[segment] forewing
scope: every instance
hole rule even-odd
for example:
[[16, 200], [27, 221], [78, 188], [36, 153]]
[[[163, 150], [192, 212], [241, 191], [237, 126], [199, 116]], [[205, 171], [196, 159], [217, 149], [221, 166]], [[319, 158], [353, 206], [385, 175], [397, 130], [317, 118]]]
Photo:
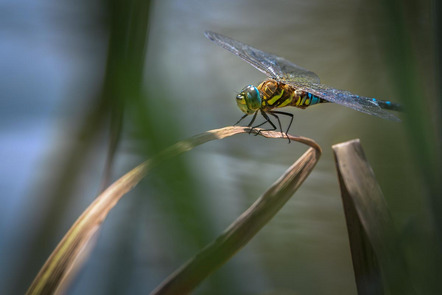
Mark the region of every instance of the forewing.
[[259, 50], [248, 45], [217, 33], [206, 31], [205, 36], [210, 40], [214, 42], [218, 45], [226, 49], [244, 60], [260, 71], [264, 73], [271, 78], [278, 80], [286, 80], [304, 82], [310, 82], [319, 83], [319, 77], [314, 73], [296, 65], [283, 58]]
[[382, 109], [376, 101], [375, 99], [357, 95], [353, 94], [348, 91], [336, 89], [322, 84], [312, 83], [295, 83], [288, 81], [285, 83], [290, 83], [299, 89], [305, 91], [325, 100], [348, 107], [361, 112], [372, 115], [377, 116], [384, 119], [395, 121], [400, 121], [400, 119], [388, 112]]

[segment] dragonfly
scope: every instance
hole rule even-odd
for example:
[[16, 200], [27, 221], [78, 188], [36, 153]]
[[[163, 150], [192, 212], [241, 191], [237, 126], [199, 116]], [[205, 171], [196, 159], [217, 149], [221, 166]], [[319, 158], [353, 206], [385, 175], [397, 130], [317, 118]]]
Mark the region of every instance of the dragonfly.
[[[340, 90], [320, 83], [319, 77], [313, 72], [303, 68], [281, 57], [263, 51], [215, 32], [206, 31], [205, 36], [216, 44], [236, 55], [263, 73], [267, 75], [267, 79], [257, 86], [251, 85], [246, 86], [236, 97], [236, 101], [239, 108], [244, 114], [235, 125], [239, 123], [249, 115], [253, 115], [252, 119], [248, 125], [252, 130], [261, 126], [268, 122], [272, 128], [266, 130], [277, 130], [276, 126], [270, 119], [269, 115], [277, 120], [281, 133], [283, 133], [281, 123], [278, 115], [290, 116], [290, 122], [285, 134], [288, 139], [288, 132], [293, 122], [293, 114], [277, 110], [289, 106], [304, 109], [313, 105], [325, 103], [335, 103], [367, 114], [394, 121], [400, 121], [400, 119], [385, 110], [402, 111], [401, 105], [396, 103], [357, 95], [345, 90]], [[264, 122], [252, 127], [259, 112], [265, 120]]]

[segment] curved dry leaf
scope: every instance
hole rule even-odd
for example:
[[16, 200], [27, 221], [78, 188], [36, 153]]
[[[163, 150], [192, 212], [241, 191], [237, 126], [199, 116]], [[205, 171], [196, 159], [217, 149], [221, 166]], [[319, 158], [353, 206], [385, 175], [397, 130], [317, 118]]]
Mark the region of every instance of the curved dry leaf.
[[[102, 192], [82, 214], [68, 231], [47, 260], [28, 290], [27, 294], [49, 294], [62, 292], [66, 288], [63, 284], [68, 282], [88, 254], [84, 249], [92, 249], [91, 239], [98, 230], [109, 212], [113, 208], [123, 195], [132, 189], [146, 174], [151, 168], [159, 164], [164, 160], [190, 150], [197, 146], [212, 140], [225, 138], [236, 134], [251, 132], [250, 128], [234, 126], [208, 131], [177, 143], [162, 152], [152, 159], [142, 163], [127, 173]], [[300, 176], [295, 172], [297, 168], [292, 166], [295, 170], [290, 170], [282, 176], [277, 185], [272, 186], [273, 193], [284, 192], [291, 195], [295, 189], [285, 181], [280, 181], [287, 178], [298, 178], [304, 180], [315, 164], [321, 153], [321, 149], [313, 140], [303, 137], [297, 137], [289, 135], [290, 140], [301, 142], [312, 147], [307, 152], [310, 159], [314, 158], [314, 163], [310, 161], [306, 166], [311, 168], [299, 170]], [[252, 132], [259, 132], [259, 135], [270, 138], [286, 138], [280, 132], [268, 131], [253, 128]], [[264, 202], [249, 213], [254, 215]], [[245, 218], [243, 222], [250, 223], [249, 218]]]
[[211, 243], [202, 250], [194, 257], [172, 274], [151, 293], [156, 295], [175, 294], [185, 294], [189, 293], [203, 280], [211, 273], [217, 269], [226, 262], [238, 251], [247, 244], [250, 240], [264, 225], [268, 223], [291, 197], [294, 193], [301, 185], [313, 169], [321, 154], [320, 149], [310, 148], [256, 201], [245, 211], [219, 236]]

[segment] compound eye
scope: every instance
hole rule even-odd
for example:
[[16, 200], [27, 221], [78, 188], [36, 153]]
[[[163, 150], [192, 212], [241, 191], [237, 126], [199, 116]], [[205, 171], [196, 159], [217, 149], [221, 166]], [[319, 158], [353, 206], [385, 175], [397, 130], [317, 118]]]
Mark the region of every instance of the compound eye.
[[257, 99], [258, 93], [256, 87], [252, 86], [249, 86], [245, 88], [243, 93], [244, 93], [247, 98], [248, 101], [253, 101]]
[[258, 89], [254, 86], [252, 85], [250, 85], [246, 87], [245, 91], [247, 96], [246, 97], [246, 101], [248, 106], [250, 110], [254, 111], [258, 110], [261, 106], [261, 97]]
[[247, 87], [243, 88], [243, 90], [236, 97], [237, 104], [238, 106], [241, 110], [242, 111], [247, 114], [252, 114], [256, 112], [261, 106], [261, 97], [259, 91], [256, 87], [252, 85], [248, 85]]

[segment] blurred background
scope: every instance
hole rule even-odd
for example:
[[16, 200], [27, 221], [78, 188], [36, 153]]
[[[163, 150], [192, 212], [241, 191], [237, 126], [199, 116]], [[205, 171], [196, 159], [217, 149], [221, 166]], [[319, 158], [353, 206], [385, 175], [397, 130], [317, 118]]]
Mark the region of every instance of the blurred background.
[[[415, 289], [421, 294], [436, 294], [440, 279], [442, 212], [440, 183], [441, 149], [440, 32], [436, 31], [441, 4], [428, 0], [328, 1], [324, 0], [302, 1], [177, 1], [104, 0], [100, 1], [3, 0], [0, 4], [0, 202], [0, 294], [23, 294], [46, 259], [73, 222], [104, 187], [142, 161], [177, 141], [208, 130], [234, 124], [242, 115], [233, 99], [244, 86], [261, 82], [265, 76], [237, 57], [207, 40], [203, 31], [211, 30], [283, 57], [318, 74], [323, 83], [359, 94], [402, 103], [407, 110], [400, 123], [390, 122], [336, 105], [323, 105], [305, 110], [289, 110], [296, 116], [290, 133], [313, 138], [323, 147], [323, 155], [315, 169], [301, 188], [272, 221], [242, 250], [201, 285], [195, 294], [356, 294], [347, 234], [331, 145], [356, 138], [360, 139], [390, 208]], [[218, 235], [271, 185], [307, 148], [301, 144], [246, 135], [204, 145], [156, 169], [120, 202], [105, 221], [93, 252], [69, 290], [69, 294], [144, 294], [152, 290], [168, 275]]]

